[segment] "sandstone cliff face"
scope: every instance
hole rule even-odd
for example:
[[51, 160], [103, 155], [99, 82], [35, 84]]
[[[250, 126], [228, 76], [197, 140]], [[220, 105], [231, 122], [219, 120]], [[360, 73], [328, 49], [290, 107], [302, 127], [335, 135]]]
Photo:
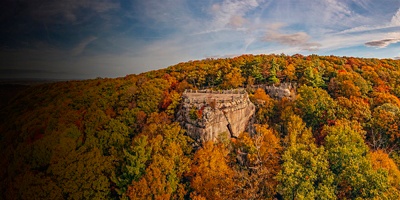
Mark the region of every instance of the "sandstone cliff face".
[[216, 91], [202, 90], [200, 91], [186, 91], [183, 95], [183, 101], [182, 106], [178, 114], [178, 120], [192, 138], [199, 142], [210, 141], [210, 140], [215, 141], [223, 134], [225, 134], [229, 137], [238, 137], [241, 132], [244, 132], [252, 116], [255, 112], [255, 106], [249, 99], [247, 93], [243, 90]]

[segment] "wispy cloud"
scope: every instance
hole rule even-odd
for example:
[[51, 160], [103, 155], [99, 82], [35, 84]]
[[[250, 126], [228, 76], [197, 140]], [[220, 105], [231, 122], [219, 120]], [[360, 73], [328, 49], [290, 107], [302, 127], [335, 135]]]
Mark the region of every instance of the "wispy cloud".
[[400, 33], [389, 33], [385, 35], [386, 39], [376, 40], [370, 41], [365, 43], [365, 45], [371, 47], [384, 48], [392, 44], [400, 42]]
[[266, 0], [225, 0], [221, 3], [216, 3], [211, 6], [211, 12], [213, 16], [213, 21], [211, 27], [213, 29], [219, 29], [227, 27], [238, 28], [242, 27], [246, 23], [245, 15], [249, 12], [253, 10], [263, 4]]
[[103, 13], [115, 9], [119, 9], [119, 4], [114, 1], [110, 0], [99, 0], [101, 1], [93, 0], [76, 0], [62, 1], [64, 0], [56, 1], [44, 0], [37, 2], [33, 2], [27, 5], [33, 7], [29, 11], [32, 18], [37, 21], [44, 23], [62, 23], [60, 24], [69, 23], [75, 23], [79, 20], [87, 19], [87, 13], [82, 14], [81, 11], [83, 9], [95, 12], [96, 13]]
[[85, 49], [89, 44], [97, 39], [97, 37], [91, 36], [89, 36], [89, 37], [83, 40], [71, 50], [71, 54], [74, 56], [80, 55]]
[[237, 15], [235, 15], [231, 17], [229, 23], [227, 24], [234, 28], [239, 28], [243, 26], [247, 21], [243, 16]]
[[364, 25], [351, 28], [340, 32], [341, 33], [356, 33], [370, 31], [374, 31], [391, 28], [400, 27], [400, 7], [395, 14], [394, 14], [389, 22], [386, 22], [375, 25]]
[[262, 40], [266, 42], [274, 42], [289, 46], [297, 47], [301, 49], [302, 50], [313, 51], [318, 50], [318, 49], [321, 45], [321, 44], [314, 42], [310, 42], [311, 37], [306, 33], [304, 32], [298, 32], [290, 34], [281, 33], [281, 30], [279, 30], [282, 25], [272, 25], [270, 30], [268, 30], [266, 34]]
[[384, 48], [393, 43], [395, 43], [400, 42], [400, 38], [396, 39], [386, 39], [375, 41], [373, 41], [365, 43], [366, 46], [373, 47]]
[[389, 25], [394, 26], [400, 26], [400, 7], [394, 16], [393, 16], [389, 24]]
[[146, 24], [149, 28], [158, 29], [167, 27], [168, 28], [179, 29], [176, 31], [183, 31], [184, 29], [193, 28], [193, 25], [196, 24], [196, 20], [194, 20], [191, 12], [187, 8], [187, 4], [186, 0], [147, 0], [145, 1], [134, 1], [135, 3], [132, 8], [133, 15], [129, 17], [131, 17], [134, 19]]

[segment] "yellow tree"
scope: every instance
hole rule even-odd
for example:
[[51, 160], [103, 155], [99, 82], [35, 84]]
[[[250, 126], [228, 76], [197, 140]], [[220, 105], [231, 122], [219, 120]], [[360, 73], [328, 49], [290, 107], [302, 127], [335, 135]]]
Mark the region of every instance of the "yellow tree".
[[221, 144], [215, 144], [212, 142], [206, 142], [201, 149], [196, 152], [194, 156], [193, 161], [189, 175], [191, 186], [194, 190], [190, 197], [194, 198], [219, 199], [229, 199], [233, 198], [234, 194], [234, 186], [235, 188], [233, 177], [234, 173], [228, 164], [228, 150]]
[[389, 157], [389, 155], [382, 150], [378, 150], [376, 151], [370, 152], [371, 162], [372, 160], [372, 166], [374, 170], [385, 169], [388, 173], [388, 179], [390, 186], [387, 192], [386, 191], [386, 196], [390, 199], [400, 199], [400, 172], [397, 166], [393, 160]]
[[222, 83], [222, 87], [225, 88], [236, 88], [243, 85], [243, 83], [245, 80], [246, 79], [242, 77], [240, 68], [238, 68], [232, 67], [229, 73], [225, 75], [224, 82]]
[[278, 183], [275, 177], [280, 169], [280, 157], [281, 149], [279, 137], [277, 136], [275, 132], [266, 125], [255, 125], [256, 133], [252, 137], [247, 133], [241, 134], [236, 143], [237, 159], [241, 161], [239, 166], [236, 168], [237, 178], [235, 176], [236, 184], [239, 189], [237, 192], [239, 199], [272, 199], [276, 192], [276, 187]]
[[265, 93], [265, 90], [258, 88], [253, 95], [250, 96], [250, 99], [257, 105], [256, 118], [259, 124], [260, 123], [264, 123], [268, 121], [272, 115], [275, 102], [270, 96]]

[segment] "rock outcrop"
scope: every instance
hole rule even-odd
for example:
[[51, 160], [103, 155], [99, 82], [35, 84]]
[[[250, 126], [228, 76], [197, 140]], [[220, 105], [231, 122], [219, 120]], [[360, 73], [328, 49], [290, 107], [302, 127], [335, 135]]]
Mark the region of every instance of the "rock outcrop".
[[270, 86], [265, 86], [265, 91], [266, 89], [267, 94], [273, 98], [277, 99], [281, 99], [285, 97], [285, 98], [289, 99], [293, 99], [295, 96], [294, 88], [297, 86], [292, 86], [292, 84], [290, 83], [282, 83], [278, 86], [274, 86], [276, 85]]
[[234, 90], [217, 91], [205, 90], [188, 90], [183, 93], [183, 100], [180, 111], [178, 113], [178, 120], [187, 131], [189, 136], [190, 136], [198, 142], [211, 141], [209, 140], [216, 141], [222, 134], [226, 134], [229, 137], [238, 137], [240, 133], [244, 131], [248, 125], [251, 118], [255, 112], [255, 106], [249, 99], [246, 91], [242, 89], [238, 89]]
[[278, 99], [286, 98], [290, 100], [294, 100], [296, 96], [296, 88], [297, 84], [295, 82], [294, 84], [290, 83], [282, 83], [277, 86], [273, 85], [268, 85], [264, 84], [260, 85], [254, 85], [249, 87], [252, 89], [253, 89], [253, 91], [258, 88], [261, 88], [265, 90], [265, 91], [271, 98]]

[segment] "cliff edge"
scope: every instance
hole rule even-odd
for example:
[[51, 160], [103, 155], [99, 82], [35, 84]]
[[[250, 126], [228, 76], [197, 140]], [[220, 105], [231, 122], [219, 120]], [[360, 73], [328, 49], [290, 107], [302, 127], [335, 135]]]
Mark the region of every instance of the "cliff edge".
[[209, 90], [186, 90], [183, 94], [183, 101], [177, 119], [187, 131], [189, 136], [196, 140], [197, 142], [214, 141], [218, 139], [222, 134], [226, 134], [229, 137], [238, 137], [241, 132], [244, 132], [251, 118], [255, 112], [255, 105], [249, 100], [247, 92], [243, 89], [236, 89], [234, 90], [215, 91]]

